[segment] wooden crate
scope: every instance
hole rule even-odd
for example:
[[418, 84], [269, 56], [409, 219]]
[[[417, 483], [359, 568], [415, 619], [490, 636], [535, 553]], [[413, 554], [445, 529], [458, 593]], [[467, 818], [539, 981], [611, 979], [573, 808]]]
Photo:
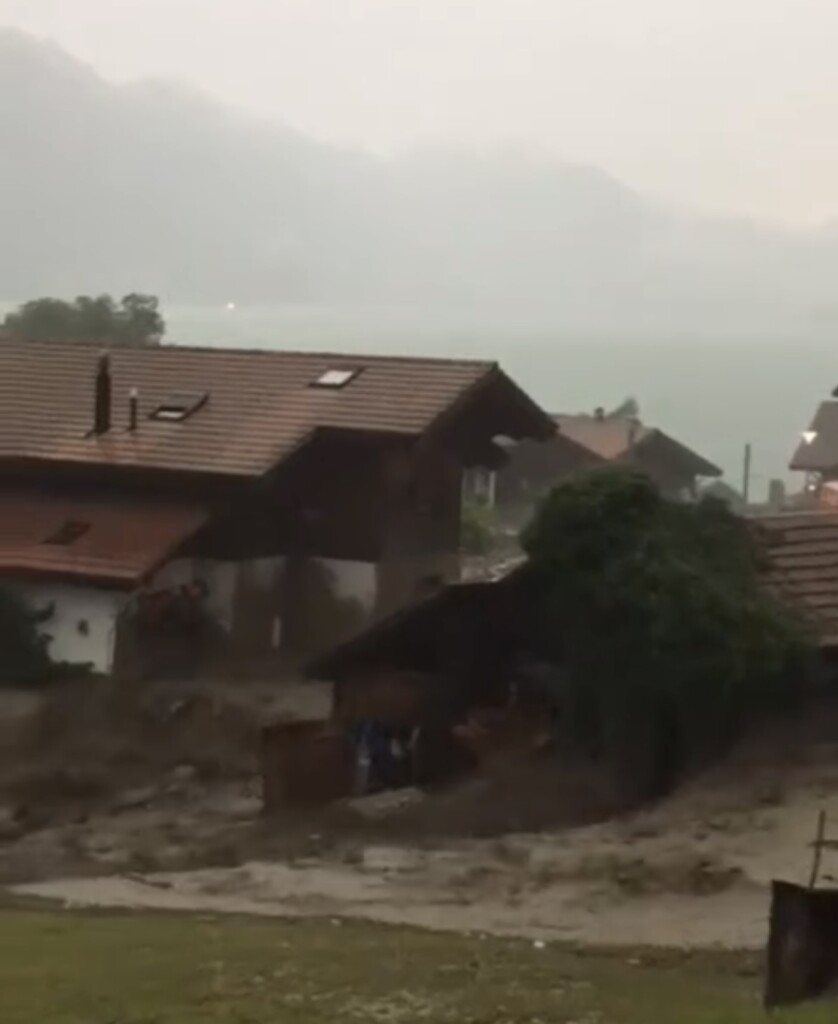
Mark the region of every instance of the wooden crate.
[[277, 723], [263, 730], [261, 756], [264, 807], [267, 814], [292, 806], [309, 806], [325, 804], [349, 795], [352, 791], [353, 759], [351, 744], [343, 732], [322, 721]]

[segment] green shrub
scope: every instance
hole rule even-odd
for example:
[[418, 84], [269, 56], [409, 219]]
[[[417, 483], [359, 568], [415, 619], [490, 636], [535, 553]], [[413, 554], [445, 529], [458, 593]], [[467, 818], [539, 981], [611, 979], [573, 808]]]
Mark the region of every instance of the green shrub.
[[563, 722], [572, 737], [595, 756], [610, 757], [643, 797], [667, 789], [688, 763], [710, 755], [735, 738], [750, 719], [784, 706], [797, 696], [814, 649], [802, 620], [762, 586], [764, 556], [754, 531], [716, 499], [681, 505], [663, 498], [647, 478], [625, 468], [590, 472], [565, 481], [548, 496], [521, 539], [542, 584], [539, 629], [542, 645], [560, 657], [568, 677]]
[[40, 632], [40, 626], [48, 614], [33, 612], [13, 591], [0, 586], [0, 685], [35, 683], [45, 678], [50, 672], [52, 665], [48, 652], [48, 640]]

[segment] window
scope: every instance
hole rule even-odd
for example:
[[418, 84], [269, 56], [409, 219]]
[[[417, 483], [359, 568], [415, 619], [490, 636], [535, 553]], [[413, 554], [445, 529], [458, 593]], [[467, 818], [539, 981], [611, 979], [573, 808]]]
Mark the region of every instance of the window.
[[178, 421], [186, 418], [188, 411], [182, 407], [162, 405], [158, 407], [152, 415], [153, 419], [172, 421]]
[[323, 372], [310, 386], [331, 389], [339, 389], [344, 387], [354, 379], [361, 372], [360, 368], [331, 368]]
[[209, 397], [207, 393], [191, 392], [182, 392], [169, 395], [155, 407], [149, 415], [150, 419], [166, 422], [180, 422], [188, 418], [205, 404]]
[[67, 521], [45, 539], [44, 543], [50, 545], [67, 546], [74, 543], [89, 531], [90, 524], [79, 521]]

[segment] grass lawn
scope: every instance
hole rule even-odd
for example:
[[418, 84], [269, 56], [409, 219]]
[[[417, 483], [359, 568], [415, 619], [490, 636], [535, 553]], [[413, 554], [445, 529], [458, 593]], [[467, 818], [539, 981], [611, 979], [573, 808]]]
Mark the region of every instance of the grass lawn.
[[[479, 1024], [743, 1024], [766, 1020], [759, 1005], [761, 965], [759, 957], [732, 955], [593, 954], [552, 947], [538, 951], [531, 942], [498, 940], [347, 923], [117, 914], [94, 914], [10, 909], [0, 911], [0, 1023], [5, 1024], [324, 1024], [391, 1022], [395, 1024]], [[836, 1022], [838, 1003], [775, 1015], [773, 1022]]]

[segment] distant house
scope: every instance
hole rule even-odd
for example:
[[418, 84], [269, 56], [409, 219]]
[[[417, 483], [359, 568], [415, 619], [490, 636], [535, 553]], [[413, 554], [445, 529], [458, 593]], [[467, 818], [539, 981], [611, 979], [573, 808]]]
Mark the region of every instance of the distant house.
[[476, 471], [468, 490], [475, 498], [485, 500], [513, 519], [519, 518], [560, 480], [581, 470], [611, 464], [631, 465], [647, 474], [666, 495], [673, 497], [695, 497], [702, 480], [719, 478], [723, 473], [718, 467], [659, 429], [646, 426], [636, 417], [618, 414], [609, 414], [599, 408], [591, 415], [554, 414], [558, 433], [546, 441], [526, 440], [506, 443], [507, 462], [490, 478], [486, 469]]
[[836, 505], [834, 484], [838, 481], [838, 400], [829, 400], [821, 403], [808, 429], [804, 432], [790, 463], [790, 469], [806, 474], [804, 490], [812, 504], [824, 504], [830, 508]]
[[185, 670], [210, 641], [202, 628], [213, 623], [212, 650], [232, 658], [257, 659], [288, 651], [310, 652], [458, 574], [460, 485], [464, 467], [499, 460], [495, 437], [547, 438], [555, 428], [551, 421], [494, 363], [178, 347], [114, 348], [107, 356], [84, 344], [4, 342], [0, 347], [0, 582], [52, 614], [45, 625], [55, 659], [92, 664], [99, 671], [145, 674]]

